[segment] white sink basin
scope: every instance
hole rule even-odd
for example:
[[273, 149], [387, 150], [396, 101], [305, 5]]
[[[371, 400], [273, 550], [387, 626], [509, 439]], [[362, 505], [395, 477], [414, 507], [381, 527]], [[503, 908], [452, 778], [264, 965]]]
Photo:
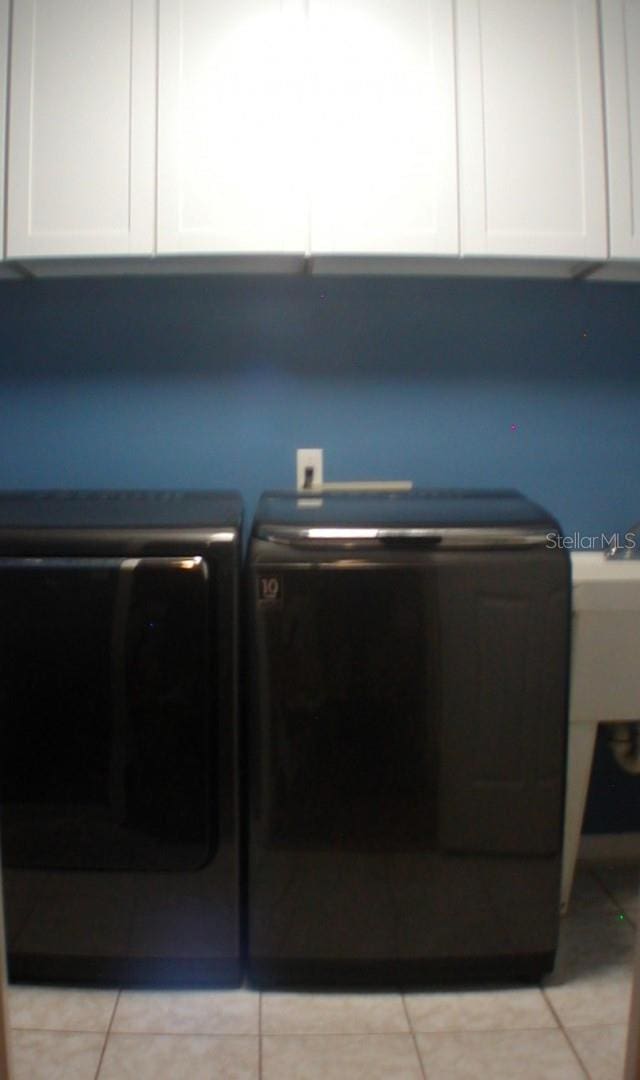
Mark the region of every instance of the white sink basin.
[[573, 584], [572, 605], [574, 611], [635, 611], [640, 613], [640, 559], [607, 559], [602, 552], [571, 552], [571, 560]]
[[640, 559], [609, 560], [601, 552], [571, 554], [573, 585], [572, 591], [573, 625], [570, 710], [572, 721], [599, 720], [634, 720], [640, 718]]
[[573, 618], [572, 622], [570, 695], [569, 700], [569, 742], [567, 766], [567, 798], [564, 807], [564, 846], [562, 856], [562, 879], [560, 908], [564, 913], [568, 908], [578, 843], [580, 839], [598, 724], [640, 719], [640, 558], [606, 559], [602, 552], [571, 552]]
[[561, 897], [561, 911], [567, 911], [581, 831], [598, 724], [640, 720], [640, 559], [607, 559], [602, 552], [572, 552], [572, 634], [566, 800]]

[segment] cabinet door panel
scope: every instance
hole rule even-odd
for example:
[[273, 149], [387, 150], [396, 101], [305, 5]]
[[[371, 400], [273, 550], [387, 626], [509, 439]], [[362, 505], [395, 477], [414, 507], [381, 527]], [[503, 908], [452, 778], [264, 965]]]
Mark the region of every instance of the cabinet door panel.
[[16, 0], [13, 17], [8, 188], [8, 255], [14, 256], [146, 254], [153, 251], [155, 103], [155, 17], [153, 0], [28, 0]]
[[303, 181], [301, 71], [301, 43], [304, 9], [300, 0], [161, 0], [159, 50], [158, 243], [158, 252], [237, 253], [305, 252], [307, 244], [307, 216]]
[[311, 253], [418, 254], [458, 254], [458, 222], [452, 5], [446, 0], [309, 0], [310, 24], [310, 62], [309, 66], [311, 238]]
[[467, 255], [497, 255], [606, 258], [606, 230], [604, 146], [596, 0], [458, 0], [458, 63], [462, 252]]
[[640, 0], [602, 0], [602, 20], [609, 182], [610, 255], [614, 257], [640, 258]]

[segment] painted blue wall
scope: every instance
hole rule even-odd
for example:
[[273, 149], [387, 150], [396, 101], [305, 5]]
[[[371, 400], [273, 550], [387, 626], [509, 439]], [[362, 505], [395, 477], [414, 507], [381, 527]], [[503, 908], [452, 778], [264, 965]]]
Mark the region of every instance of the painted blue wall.
[[[516, 486], [554, 511], [566, 533], [598, 534], [623, 529], [640, 516], [640, 286], [590, 283], [408, 278], [184, 277], [0, 282], [0, 487], [235, 487], [243, 491], [249, 518], [262, 488], [293, 485], [296, 446], [323, 446], [326, 479], [408, 478], [422, 485]], [[591, 829], [640, 828], [638, 783], [620, 775], [602, 780], [604, 764], [597, 767], [587, 824]]]

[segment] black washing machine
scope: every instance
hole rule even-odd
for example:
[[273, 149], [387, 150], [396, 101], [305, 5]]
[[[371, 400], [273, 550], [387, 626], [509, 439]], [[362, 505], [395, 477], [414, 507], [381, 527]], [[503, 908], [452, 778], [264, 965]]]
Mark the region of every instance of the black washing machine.
[[242, 505], [234, 492], [11, 492], [0, 495], [0, 782], [3, 868], [9, 971], [14, 980], [119, 984], [184, 982], [237, 984], [242, 977], [238, 761], [238, 594]]
[[257, 985], [320, 984], [418, 984], [441, 978], [538, 977], [553, 966], [557, 937], [565, 770], [571, 573], [555, 519], [516, 491], [416, 490], [409, 493], [327, 494], [267, 493], [259, 500], [248, 555], [251, 685], [249, 736], [248, 966]]

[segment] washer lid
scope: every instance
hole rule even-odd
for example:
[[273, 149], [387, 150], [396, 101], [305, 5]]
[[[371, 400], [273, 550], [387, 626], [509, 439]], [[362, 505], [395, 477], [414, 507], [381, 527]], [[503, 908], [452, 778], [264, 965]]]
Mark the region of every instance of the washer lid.
[[239, 528], [242, 518], [242, 502], [238, 493], [229, 491], [131, 490], [53, 490], [0, 492], [0, 530], [33, 529], [146, 529], [212, 527]]
[[559, 529], [557, 522], [542, 508], [515, 490], [441, 489], [418, 489], [408, 492], [368, 493], [327, 493], [267, 492], [261, 497], [254, 520], [253, 536], [259, 539], [292, 543], [310, 543], [323, 546], [381, 543], [426, 546], [494, 546], [548, 543], [550, 535], [557, 536]]

